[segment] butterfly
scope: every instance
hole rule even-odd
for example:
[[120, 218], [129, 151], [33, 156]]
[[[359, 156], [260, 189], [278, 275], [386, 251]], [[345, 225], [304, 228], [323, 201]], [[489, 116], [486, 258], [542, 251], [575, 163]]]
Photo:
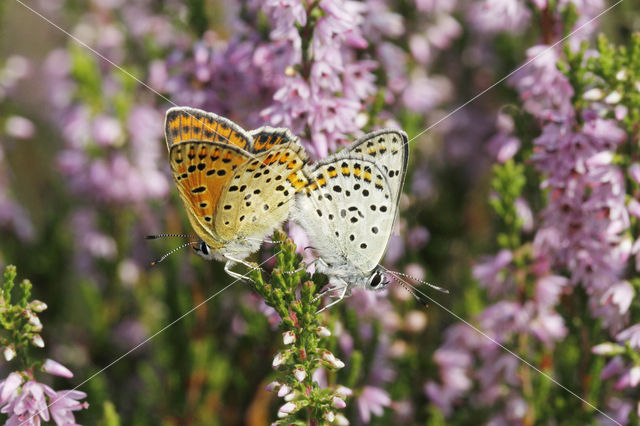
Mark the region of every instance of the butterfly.
[[383, 257], [398, 213], [398, 204], [407, 170], [408, 158], [408, 138], [405, 132], [392, 129], [384, 129], [367, 134], [339, 152], [304, 169], [309, 184], [296, 197], [294, 220], [302, 226], [311, 240], [319, 258], [317, 270], [332, 277], [335, 284], [328, 291], [341, 290], [340, 298], [329, 305], [325, 309], [343, 299], [352, 288], [380, 289], [386, 286], [385, 270], [379, 263]]
[[306, 181], [301, 169], [307, 162], [306, 153], [296, 138], [287, 129], [264, 127], [248, 132], [228, 119], [209, 112], [187, 107], [176, 107], [166, 111], [165, 132], [171, 171], [190, 223], [200, 240], [194, 250], [204, 258], [225, 261], [225, 271], [234, 278], [244, 278], [230, 269], [235, 262], [251, 267], [244, 259], [259, 248], [263, 240], [289, 216], [293, 204], [294, 194], [305, 187]]

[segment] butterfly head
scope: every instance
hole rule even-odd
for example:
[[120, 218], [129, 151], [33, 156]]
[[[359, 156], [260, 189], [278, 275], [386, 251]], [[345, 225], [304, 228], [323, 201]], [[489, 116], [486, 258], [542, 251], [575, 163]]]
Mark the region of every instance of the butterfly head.
[[211, 249], [204, 241], [200, 241], [200, 242], [196, 244], [193, 246], [193, 250], [200, 256], [206, 260], [212, 260], [215, 258]]

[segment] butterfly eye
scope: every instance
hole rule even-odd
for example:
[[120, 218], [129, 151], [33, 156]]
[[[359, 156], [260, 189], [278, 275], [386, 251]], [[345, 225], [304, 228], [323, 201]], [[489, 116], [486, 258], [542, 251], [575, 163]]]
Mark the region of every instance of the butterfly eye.
[[381, 285], [383, 280], [383, 276], [380, 272], [376, 271], [371, 277], [369, 283], [369, 285], [373, 288], [377, 288]]
[[199, 248], [201, 252], [205, 255], [209, 255], [210, 253], [209, 248], [205, 242], [203, 242], [205, 241], [201, 242]]

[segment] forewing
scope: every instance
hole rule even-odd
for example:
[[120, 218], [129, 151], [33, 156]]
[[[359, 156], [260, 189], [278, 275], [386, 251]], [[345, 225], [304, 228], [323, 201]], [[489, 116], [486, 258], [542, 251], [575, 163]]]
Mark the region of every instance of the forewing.
[[[254, 140], [252, 153], [256, 153], [265, 152], [272, 148], [283, 145], [295, 144], [300, 146], [298, 138], [291, 133], [287, 128], [274, 128], [266, 126], [255, 130], [250, 131], [249, 134], [252, 138]], [[302, 149], [299, 155], [306, 162], [307, 158], [306, 154], [303, 149]]]
[[236, 170], [249, 160], [248, 153], [234, 146], [215, 142], [194, 142], [190, 141], [177, 143], [171, 146], [170, 153], [170, 164], [172, 173], [189, 219], [195, 232], [214, 250], [218, 247], [223, 240], [213, 229], [214, 215], [222, 192], [225, 185], [233, 176]]
[[406, 174], [407, 169], [409, 149], [408, 138], [404, 131], [393, 129], [383, 129], [368, 134], [357, 140], [338, 154], [347, 157], [351, 156], [354, 154], [369, 157], [382, 169], [390, 187], [394, 200], [397, 201], [401, 193]]
[[381, 170], [375, 163], [364, 157], [354, 156], [354, 158], [338, 158], [333, 161], [320, 163], [307, 172], [309, 182], [304, 194], [297, 198], [298, 220], [311, 236], [314, 246], [323, 260], [331, 265], [344, 264], [346, 260], [366, 275], [375, 268], [384, 254], [393, 226], [396, 206], [391, 189]]
[[305, 187], [306, 181], [301, 170], [307, 159], [301, 146], [293, 142], [276, 146], [265, 152], [258, 153], [249, 161], [235, 171], [233, 177], [227, 184], [223, 192], [216, 215], [215, 230], [223, 238], [229, 240], [233, 238], [263, 238], [272, 232], [288, 216], [295, 199], [295, 194]]
[[169, 149], [175, 144], [186, 141], [207, 141], [236, 146], [247, 151], [251, 151], [253, 142], [251, 136], [243, 129], [230, 120], [212, 113], [197, 109], [188, 107], [176, 107], [168, 110], [166, 115], [165, 128], [165, 133], [167, 145]]

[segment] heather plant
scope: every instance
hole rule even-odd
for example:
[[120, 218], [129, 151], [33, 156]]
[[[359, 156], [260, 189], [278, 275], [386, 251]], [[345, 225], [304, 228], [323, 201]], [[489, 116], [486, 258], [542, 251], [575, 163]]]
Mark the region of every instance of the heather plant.
[[12, 371], [4, 380], [0, 381], [0, 397], [1, 411], [8, 415], [7, 424], [37, 425], [42, 421], [52, 420], [58, 425], [75, 423], [74, 411], [88, 408], [88, 403], [78, 401], [86, 397], [86, 393], [75, 390], [56, 391], [48, 385], [37, 381], [35, 371], [41, 371], [53, 375], [69, 378], [73, 377], [72, 372], [61, 364], [51, 359], [39, 360], [33, 354], [33, 348], [44, 348], [45, 344], [40, 334], [44, 328], [37, 314], [47, 309], [47, 305], [39, 300], [31, 300], [32, 283], [25, 279], [15, 289], [16, 266], [10, 265], [5, 268], [0, 299], [0, 323], [3, 331], [0, 340], [4, 358], [11, 367]]
[[[331, 371], [343, 368], [345, 364], [326, 348], [326, 338], [332, 334], [326, 327], [321, 325], [320, 317], [317, 313], [321, 301], [315, 297], [316, 289], [327, 283], [316, 276], [315, 282], [310, 280], [301, 261], [301, 256], [295, 253], [295, 245], [289, 240], [282, 240], [276, 258], [276, 262], [268, 284], [264, 281], [261, 274], [255, 271], [252, 275], [255, 290], [264, 300], [267, 305], [275, 309], [281, 319], [282, 340], [284, 347], [273, 359], [272, 366], [279, 372], [278, 379], [268, 385], [269, 390], [277, 391], [277, 395], [287, 401], [278, 409], [278, 417], [283, 418], [279, 422], [283, 424], [307, 424], [312, 421], [321, 422], [335, 422], [337, 410], [345, 407], [345, 398], [351, 394], [351, 390], [339, 385], [322, 388], [314, 378], [314, 373], [320, 368]], [[284, 239], [286, 235], [276, 233], [275, 238]], [[346, 420], [340, 413], [337, 418]]]

